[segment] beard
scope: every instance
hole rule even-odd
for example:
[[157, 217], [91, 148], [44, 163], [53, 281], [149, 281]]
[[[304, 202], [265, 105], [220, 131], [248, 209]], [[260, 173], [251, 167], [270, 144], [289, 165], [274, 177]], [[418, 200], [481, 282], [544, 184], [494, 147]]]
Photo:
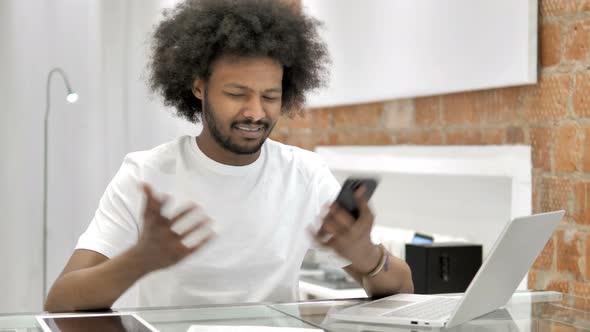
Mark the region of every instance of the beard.
[[254, 122], [250, 120], [247, 120], [239, 122], [234, 122], [231, 124], [230, 129], [240, 124], [249, 124], [262, 125], [263, 129], [266, 133], [260, 140], [255, 146], [242, 145], [233, 141], [229, 135], [226, 135], [220, 130], [218, 121], [215, 117], [215, 111], [212, 105], [210, 104], [208, 96], [207, 89], [205, 89], [204, 96], [203, 116], [205, 120], [205, 124], [216, 143], [224, 149], [235, 154], [245, 155], [258, 153], [274, 126], [274, 123], [271, 127], [268, 121], [258, 121]]

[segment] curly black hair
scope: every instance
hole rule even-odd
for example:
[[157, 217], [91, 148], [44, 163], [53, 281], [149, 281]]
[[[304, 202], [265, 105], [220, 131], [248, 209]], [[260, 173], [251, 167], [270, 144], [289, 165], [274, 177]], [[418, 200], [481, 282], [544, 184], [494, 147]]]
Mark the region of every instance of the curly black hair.
[[148, 81], [150, 89], [164, 98], [164, 105], [176, 108], [177, 115], [193, 122], [200, 122], [202, 107], [201, 102], [193, 95], [191, 88], [195, 79], [206, 79], [210, 77], [212, 62], [223, 56], [268, 56], [278, 61], [283, 66], [282, 95], [282, 113], [291, 116], [302, 111], [305, 100], [305, 92], [322, 86], [325, 82], [325, 71], [329, 60], [325, 44], [321, 41], [317, 32], [320, 22], [311, 17], [304, 15], [295, 3], [276, 0], [187, 0], [164, 12], [164, 18], [156, 27], [152, 37], [151, 54], [148, 64], [149, 76]]

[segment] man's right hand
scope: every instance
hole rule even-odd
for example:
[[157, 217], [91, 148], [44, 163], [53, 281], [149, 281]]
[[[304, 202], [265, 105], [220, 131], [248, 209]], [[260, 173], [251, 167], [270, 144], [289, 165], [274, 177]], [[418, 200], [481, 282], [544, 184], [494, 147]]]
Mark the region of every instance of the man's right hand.
[[173, 265], [196, 251], [213, 237], [211, 230], [203, 237], [200, 233], [206, 229], [205, 225], [211, 221], [207, 218], [195, 216], [199, 209], [195, 206], [189, 207], [170, 218], [163, 216], [161, 212], [166, 200], [157, 198], [150, 187], [144, 184], [142, 188], [146, 196], [146, 203], [143, 215], [144, 221], [143, 229], [136, 244], [121, 254], [111, 258], [95, 251], [83, 249], [77, 249], [71, 257], [60, 275], [53, 285], [48, 295], [45, 305], [45, 310], [52, 312], [110, 308], [116, 300], [138, 280], [150, 272]]
[[146, 196], [146, 202], [143, 215], [144, 219], [143, 229], [135, 249], [141, 260], [143, 266], [150, 272], [173, 265], [200, 249], [204, 245], [214, 236], [211, 231], [195, 244], [187, 246], [181, 241], [196, 231], [203, 231], [206, 226], [211, 223], [211, 219], [201, 217], [202, 220], [195, 220], [196, 224], [188, 229], [178, 233], [173, 230], [172, 226], [180, 220], [198, 211], [199, 208], [195, 205], [187, 207], [171, 218], [168, 218], [162, 215], [162, 209], [166, 203], [167, 198], [157, 198], [150, 186], [147, 184], [142, 184], [142, 189]]

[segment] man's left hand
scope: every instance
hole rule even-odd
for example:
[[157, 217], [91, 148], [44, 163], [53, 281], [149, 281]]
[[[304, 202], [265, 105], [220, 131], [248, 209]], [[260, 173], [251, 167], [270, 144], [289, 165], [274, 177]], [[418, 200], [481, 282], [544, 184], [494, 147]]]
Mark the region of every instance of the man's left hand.
[[379, 263], [381, 252], [371, 241], [370, 236], [374, 220], [374, 216], [365, 197], [365, 188], [361, 186], [354, 193], [356, 203], [359, 209], [359, 217], [356, 221], [353, 216], [336, 202], [332, 203], [327, 213], [323, 218], [321, 227], [316, 236], [316, 240], [320, 243], [331, 248], [344, 258], [350, 260], [355, 270], [361, 273], [368, 273]]

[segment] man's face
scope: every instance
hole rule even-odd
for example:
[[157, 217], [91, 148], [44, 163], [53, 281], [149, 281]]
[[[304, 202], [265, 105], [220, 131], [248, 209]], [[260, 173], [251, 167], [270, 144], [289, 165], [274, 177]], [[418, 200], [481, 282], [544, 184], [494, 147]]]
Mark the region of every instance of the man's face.
[[240, 155], [257, 153], [279, 118], [281, 110], [282, 83], [283, 69], [279, 63], [269, 58], [263, 57], [254, 57], [250, 58], [223, 58], [214, 62], [212, 72], [208, 81], [197, 80], [193, 86], [193, 94], [203, 101], [203, 134], [210, 135], [219, 146], [228, 151]]

